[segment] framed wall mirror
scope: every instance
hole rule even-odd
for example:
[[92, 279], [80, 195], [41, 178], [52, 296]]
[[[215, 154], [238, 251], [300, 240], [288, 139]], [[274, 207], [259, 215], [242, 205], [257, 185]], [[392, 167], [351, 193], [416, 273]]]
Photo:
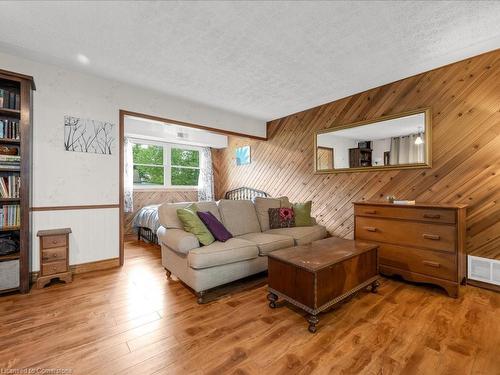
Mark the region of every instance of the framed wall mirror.
[[426, 108], [354, 123], [317, 131], [314, 136], [314, 164], [316, 173], [328, 173], [353, 172], [388, 169], [430, 168], [432, 164], [431, 145], [431, 138], [432, 130], [430, 109]]

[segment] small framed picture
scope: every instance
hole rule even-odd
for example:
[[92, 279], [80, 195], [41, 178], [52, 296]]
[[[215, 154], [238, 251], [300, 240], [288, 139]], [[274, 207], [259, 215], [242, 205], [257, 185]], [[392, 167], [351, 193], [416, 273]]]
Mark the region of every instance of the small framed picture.
[[243, 165], [247, 165], [251, 163], [251, 161], [250, 146], [246, 145], [248, 146], [244, 146], [236, 148], [235, 156], [236, 158], [236, 165], [238, 166]]

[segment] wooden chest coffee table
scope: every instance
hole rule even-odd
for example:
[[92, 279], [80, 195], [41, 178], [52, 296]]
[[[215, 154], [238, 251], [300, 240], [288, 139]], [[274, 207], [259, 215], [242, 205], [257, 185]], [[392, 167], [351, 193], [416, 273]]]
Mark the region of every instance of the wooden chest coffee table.
[[378, 245], [360, 241], [348, 240], [332, 237], [306, 245], [283, 249], [272, 252], [268, 256], [268, 293], [269, 306], [273, 308], [277, 307], [276, 301], [281, 298], [308, 312], [309, 331], [314, 333], [319, 320], [318, 314], [336, 304], [361, 289], [371, 286], [371, 291], [375, 292], [379, 285], [377, 253]]

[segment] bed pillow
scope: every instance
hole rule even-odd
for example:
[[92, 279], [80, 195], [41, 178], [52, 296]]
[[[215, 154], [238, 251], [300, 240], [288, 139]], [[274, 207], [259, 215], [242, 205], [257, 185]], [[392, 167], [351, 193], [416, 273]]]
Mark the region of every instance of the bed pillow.
[[226, 228], [212, 213], [208, 211], [206, 212], [198, 211], [197, 214], [201, 220], [212, 234], [217, 241], [225, 242], [234, 236], [226, 229]]
[[312, 202], [308, 201], [304, 203], [295, 203], [292, 205], [295, 215], [295, 225], [298, 227], [306, 226], [310, 226], [314, 224], [313, 223], [311, 217], [311, 210]]
[[293, 227], [295, 226], [294, 213], [293, 208], [271, 208], [268, 210], [269, 216], [269, 224], [271, 229]]
[[197, 214], [198, 209], [195, 204], [191, 204], [184, 208], [177, 209], [177, 214], [179, 218], [183, 225], [184, 230], [193, 234], [196, 236], [201, 244], [206, 246], [211, 244], [211, 243], [215, 242], [215, 238], [200, 219]]

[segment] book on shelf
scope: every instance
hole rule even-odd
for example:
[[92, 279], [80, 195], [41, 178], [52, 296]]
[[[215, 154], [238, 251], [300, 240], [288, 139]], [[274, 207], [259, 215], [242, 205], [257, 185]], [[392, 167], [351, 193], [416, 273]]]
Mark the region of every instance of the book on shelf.
[[19, 126], [19, 122], [18, 120], [6, 119], [0, 119], [0, 138], [5, 139], [19, 139], [20, 137]]
[[21, 159], [20, 155], [6, 155], [0, 154], [0, 168], [5, 169], [10, 169], [15, 170], [20, 168], [20, 165]]
[[7, 176], [5, 177], [0, 177], [0, 198], [20, 198], [20, 176]]
[[3, 205], [0, 209], [0, 228], [11, 227], [20, 227], [20, 205]]
[[0, 108], [2, 108], [18, 110], [20, 109], [20, 96], [18, 92], [13, 90], [0, 89]]

